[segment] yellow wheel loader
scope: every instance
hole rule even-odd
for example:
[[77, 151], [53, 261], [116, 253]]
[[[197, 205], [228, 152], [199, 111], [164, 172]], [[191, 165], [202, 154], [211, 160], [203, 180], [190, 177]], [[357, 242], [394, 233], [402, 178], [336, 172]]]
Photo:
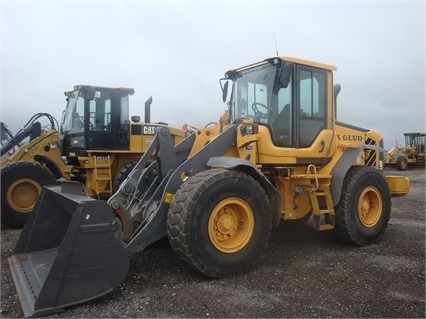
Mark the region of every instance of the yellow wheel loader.
[[386, 229], [391, 211], [391, 196], [404, 196], [409, 190], [409, 180], [402, 176], [383, 176], [383, 140], [378, 132], [336, 121], [336, 97], [340, 87], [333, 85], [333, 66], [289, 57], [276, 56], [241, 68], [228, 71], [222, 82], [223, 97], [229, 107], [216, 126], [196, 130], [175, 146], [168, 127], [157, 127], [154, 140], [115, 194], [105, 202], [89, 198], [82, 183], [68, 182], [44, 188], [15, 248], [9, 262], [25, 316], [48, 314], [101, 296], [118, 287], [127, 275], [130, 255], [137, 253], [164, 236], [168, 236], [173, 250], [194, 269], [208, 276], [218, 278], [240, 274], [252, 268], [267, 245], [271, 231], [281, 221], [304, 220], [311, 215], [315, 229], [334, 231], [343, 241], [361, 246], [379, 242]]
[[[145, 102], [145, 123], [140, 122], [140, 117], [135, 116], [129, 121], [129, 96], [135, 92], [130, 88], [112, 88], [84, 85], [76, 85], [73, 90], [65, 93], [67, 103], [58, 132], [58, 125], [53, 117], [45, 113], [35, 114], [17, 134], [2, 145], [1, 152], [1, 217], [2, 222], [10, 227], [22, 228], [34, 206], [43, 186], [55, 184], [57, 179], [62, 178], [71, 181], [78, 181], [85, 184], [88, 195], [94, 198], [107, 199], [116, 191], [153, 140], [156, 128], [166, 125], [150, 123], [150, 109], [152, 97]], [[174, 144], [185, 138], [185, 131], [175, 128], [171, 128]], [[46, 116], [51, 124], [47, 128], [42, 128], [39, 119]], [[19, 144], [29, 137], [29, 142]]]

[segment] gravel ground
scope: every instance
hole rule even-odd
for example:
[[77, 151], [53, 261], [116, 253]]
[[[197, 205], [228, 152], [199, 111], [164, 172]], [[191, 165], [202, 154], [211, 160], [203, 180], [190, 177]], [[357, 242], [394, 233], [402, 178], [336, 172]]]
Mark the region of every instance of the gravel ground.
[[[336, 241], [332, 232], [317, 232], [307, 225], [298, 227], [283, 223], [273, 231], [268, 248], [254, 269], [243, 275], [222, 280], [213, 280], [198, 274], [177, 258], [165, 242], [150, 247], [132, 258], [128, 277], [119, 288], [104, 297], [85, 304], [69, 308], [64, 312], [49, 316], [53, 318], [79, 317], [84, 318], [107, 317], [113, 318], [144, 317], [279, 317], [324, 317], [425, 318], [425, 169], [411, 169], [402, 173], [392, 169], [386, 169], [386, 175], [404, 175], [410, 177], [412, 189], [408, 196], [393, 199], [393, 209], [388, 229], [382, 241], [378, 244], [365, 247], [353, 247]], [[21, 231], [1, 228], [1, 318], [18, 318], [23, 316], [6, 260], [11, 253]]]

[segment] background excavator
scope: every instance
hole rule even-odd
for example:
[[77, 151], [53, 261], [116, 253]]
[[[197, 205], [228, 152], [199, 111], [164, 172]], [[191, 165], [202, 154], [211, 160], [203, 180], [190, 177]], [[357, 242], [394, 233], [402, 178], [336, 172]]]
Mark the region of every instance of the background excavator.
[[[56, 184], [59, 178], [84, 183], [89, 196], [100, 199], [107, 199], [116, 191], [153, 140], [155, 128], [166, 125], [165, 123], [150, 123], [150, 110], [152, 97], [145, 102], [145, 123], [141, 122], [139, 116], [133, 116], [129, 121], [129, 96], [135, 93], [132, 88], [113, 88], [85, 85], [76, 85], [72, 91], [65, 92], [67, 103], [62, 115], [60, 126], [52, 116], [46, 113], [35, 114], [14, 137], [5, 126], [2, 134], [1, 163], [1, 221], [10, 227], [19, 228], [23, 226], [34, 206], [43, 186]], [[185, 131], [171, 127], [173, 142], [177, 143], [185, 137]], [[49, 125], [42, 128], [40, 120], [47, 117]]]
[[130, 255], [137, 253], [164, 236], [168, 236], [172, 249], [194, 269], [208, 276], [218, 278], [240, 274], [251, 268], [267, 245], [271, 231], [280, 221], [305, 220], [311, 216], [313, 227], [321, 231], [330, 230], [349, 244], [361, 246], [377, 243], [385, 232], [391, 213], [391, 196], [404, 196], [409, 190], [409, 180], [402, 176], [383, 176], [383, 140], [379, 132], [336, 121], [336, 98], [341, 86], [333, 85], [333, 66], [295, 58], [278, 56], [226, 72], [221, 84], [228, 111], [223, 114], [216, 126], [196, 130], [175, 146], [169, 127], [158, 127], [153, 141], [116, 193], [105, 202], [88, 197], [83, 184], [68, 182], [44, 188], [11, 256], [8, 260], [25, 316], [42, 315], [97, 298], [118, 287], [127, 275]]

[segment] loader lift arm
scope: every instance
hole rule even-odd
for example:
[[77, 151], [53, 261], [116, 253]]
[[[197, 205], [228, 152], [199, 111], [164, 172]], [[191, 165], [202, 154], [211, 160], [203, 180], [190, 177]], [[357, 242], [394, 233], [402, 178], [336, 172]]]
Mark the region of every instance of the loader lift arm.
[[[108, 203], [119, 218], [123, 226], [124, 239], [128, 236], [127, 250], [130, 255], [141, 250], [166, 235], [166, 225], [167, 211], [175, 193], [186, 178], [208, 168], [207, 164], [210, 158], [223, 155], [228, 148], [235, 142], [237, 131], [237, 124], [229, 128], [205, 145], [203, 149], [189, 158], [188, 157], [197, 137], [196, 133], [192, 134], [173, 148], [170, 132], [167, 127], [158, 128], [153, 143], [120, 187], [119, 191], [109, 199]], [[144, 169], [153, 155], [156, 161]], [[133, 230], [135, 222], [138, 226]], [[155, 176], [153, 181], [153, 172]]]
[[2, 156], [20, 144], [25, 138], [30, 137], [30, 141], [37, 137], [41, 135], [41, 123], [35, 121], [42, 117], [47, 117], [50, 122], [51, 127], [55, 129], [55, 122], [57, 127], [57, 122], [55, 118], [53, 118], [50, 114], [46, 113], [38, 113], [33, 116], [22, 129], [3, 146], [3, 144], [0, 151], [0, 156]]
[[6, 145], [13, 139], [13, 135], [11, 131], [9, 130], [4, 122], [0, 122], [0, 135], [1, 139], [0, 140], [2, 148], [5, 144]]
[[32, 140], [37, 137], [40, 136], [41, 132], [41, 126], [40, 122], [34, 122], [28, 127], [24, 129], [11, 139], [8, 143], [3, 146], [2, 147], [0, 153], [1, 156], [5, 154], [14, 148], [14, 147], [19, 146], [19, 143], [23, 141], [26, 138], [30, 136], [30, 140]]

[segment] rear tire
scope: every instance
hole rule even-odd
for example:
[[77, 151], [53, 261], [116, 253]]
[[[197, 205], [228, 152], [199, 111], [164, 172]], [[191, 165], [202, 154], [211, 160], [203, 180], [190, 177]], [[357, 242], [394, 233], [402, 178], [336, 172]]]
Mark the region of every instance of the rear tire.
[[404, 156], [398, 156], [397, 160], [396, 161], [396, 168], [401, 171], [405, 171], [408, 167], [408, 161], [406, 157]]
[[350, 169], [346, 175], [344, 181], [340, 201], [336, 207], [335, 228], [340, 238], [349, 243], [361, 246], [377, 243], [383, 235], [387, 227], [391, 211], [391, 195], [385, 178], [377, 169], [370, 167], [355, 166]]
[[169, 240], [174, 251], [198, 271], [210, 277], [221, 278], [242, 273], [250, 269], [266, 247], [269, 239], [272, 226], [272, 212], [270, 204], [265, 192], [258, 182], [247, 174], [234, 170], [212, 169], [197, 174], [186, 181], [176, 193], [168, 213], [167, 229]]
[[9, 164], [1, 169], [1, 221], [8, 226], [14, 228], [22, 228], [33, 208], [43, 187], [44, 186], [57, 184], [56, 178], [46, 167], [34, 162], [29, 162], [22, 161]]

